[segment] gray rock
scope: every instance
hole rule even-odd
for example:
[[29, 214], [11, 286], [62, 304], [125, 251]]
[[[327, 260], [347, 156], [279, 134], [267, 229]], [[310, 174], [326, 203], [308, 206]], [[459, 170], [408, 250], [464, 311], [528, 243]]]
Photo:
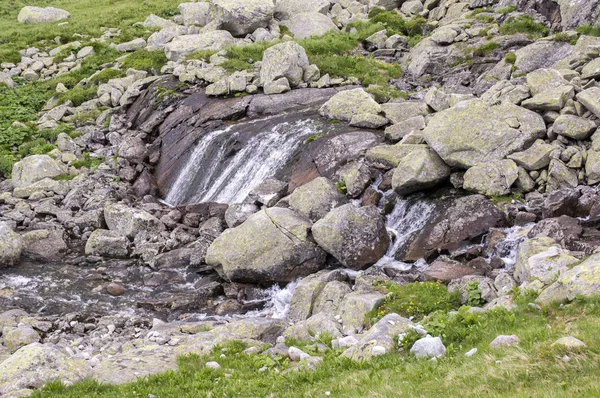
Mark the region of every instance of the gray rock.
[[382, 109], [380, 105], [362, 88], [343, 91], [335, 95], [321, 107], [319, 111], [321, 115], [330, 119], [334, 119], [346, 121], [351, 121], [355, 115], [364, 114], [371, 114], [376, 115], [380, 113]]
[[421, 190], [433, 187], [447, 178], [450, 174], [450, 169], [438, 155], [430, 148], [426, 145], [403, 145], [406, 147], [411, 147], [407, 151], [405, 156], [400, 159], [392, 177], [392, 186], [398, 195], [406, 195]]
[[249, 193], [248, 198], [252, 202], [270, 207], [274, 206], [280, 199], [284, 197], [287, 190], [288, 184], [282, 181], [273, 178], [269, 178], [256, 187]]
[[301, 13], [316, 13], [327, 14], [330, 7], [330, 0], [309, 0], [301, 2], [301, 3], [295, 0], [278, 0], [276, 3], [274, 12], [276, 17], [281, 20], [289, 19], [294, 16]]
[[23, 244], [21, 236], [13, 231], [7, 222], [0, 222], [0, 268], [11, 267], [19, 264], [22, 250], [23, 248]]
[[130, 243], [126, 236], [123, 235], [116, 231], [98, 229], [91, 233], [87, 241], [85, 247], [85, 254], [88, 255], [105, 257], [110, 258], [127, 258], [129, 254], [129, 249]]
[[560, 111], [565, 105], [567, 101], [573, 98], [574, 94], [574, 89], [572, 86], [564, 85], [558, 87], [552, 88], [536, 95], [532, 98], [522, 102], [522, 106], [528, 109], [542, 111]]
[[217, 21], [221, 28], [230, 32], [235, 36], [241, 36], [252, 33], [257, 29], [262, 27], [266, 28], [273, 17], [275, 6], [273, 0], [256, 0], [241, 2], [234, 0], [210, 0], [209, 20], [214, 22]]
[[291, 87], [297, 87], [303, 80], [304, 72], [309, 68], [309, 62], [304, 48], [294, 42], [290, 41], [275, 45], [264, 51], [260, 75], [260, 80], [263, 85], [285, 77], [288, 80]]
[[371, 180], [371, 172], [365, 163], [356, 161], [355, 162], [351, 162], [344, 166], [336, 172], [340, 182], [343, 182], [346, 188], [346, 195], [351, 198], [357, 198], [362, 194], [369, 184]]
[[336, 186], [331, 181], [324, 177], [319, 177], [298, 188], [289, 196], [288, 201], [291, 208], [295, 210], [300, 214], [314, 222], [326, 216], [330, 211], [336, 207], [347, 203], [346, 197], [339, 192]]
[[123, 43], [121, 43], [115, 46], [116, 50], [122, 52], [131, 52], [143, 49], [146, 45], [146, 40], [142, 38], [138, 38], [131, 41]]
[[548, 172], [548, 179], [547, 183], [549, 191], [558, 190], [565, 188], [575, 188], [578, 184], [578, 180], [577, 173], [573, 170], [567, 167], [564, 163], [557, 159], [552, 159], [549, 165]]
[[391, 102], [381, 105], [384, 115], [394, 124], [400, 123], [417, 116], [425, 116], [429, 114], [428, 106], [424, 102], [404, 101], [402, 102]]
[[470, 275], [452, 281], [448, 286], [448, 292], [460, 291], [461, 295], [461, 304], [468, 304], [469, 294], [469, 286], [476, 284], [483, 300], [489, 303], [498, 297], [497, 291], [493, 280], [484, 276]]
[[539, 139], [533, 143], [533, 145], [526, 150], [521, 152], [516, 152], [508, 156], [508, 158], [514, 161], [520, 166], [529, 171], [538, 170], [542, 169], [548, 166], [550, 162], [550, 154], [557, 148], [554, 145], [546, 144], [543, 140]]
[[373, 349], [378, 346], [383, 347], [386, 352], [392, 352], [395, 346], [395, 339], [398, 334], [404, 333], [414, 328], [414, 324], [411, 321], [396, 314], [388, 314], [376, 323], [368, 332], [363, 335], [357, 344], [350, 347], [344, 351], [343, 356], [353, 359], [355, 361], [362, 361], [371, 359], [374, 355]]
[[403, 138], [409, 134], [414, 131], [419, 131], [423, 130], [426, 126], [425, 119], [423, 116], [419, 115], [410, 118], [402, 122], [393, 125], [385, 129], [385, 135], [390, 141], [395, 142], [399, 141]]
[[39, 342], [41, 339], [40, 335], [29, 325], [23, 325], [8, 331], [5, 330], [3, 334], [4, 344], [11, 352], [15, 352], [20, 348], [25, 346], [29, 344]]
[[252, 215], [242, 225], [224, 232], [209, 247], [206, 257], [206, 261], [209, 265], [213, 265], [222, 276], [233, 281], [265, 284], [281, 282], [288, 282], [300, 276], [305, 276], [314, 272], [323, 265], [325, 258], [325, 253], [312, 242], [309, 233], [312, 223], [291, 210], [282, 208], [270, 208]]
[[118, 149], [118, 155], [122, 158], [134, 163], [143, 163], [147, 158], [149, 153], [143, 140], [137, 136], [130, 136], [123, 139]]
[[198, 50], [208, 50], [219, 51], [233, 44], [234, 40], [233, 36], [228, 32], [224, 30], [216, 30], [199, 34], [179, 36], [174, 38], [171, 42], [165, 45], [165, 53], [168, 59], [172, 61], [179, 61], [184, 59], [191, 53]]
[[515, 335], [498, 335], [490, 344], [490, 348], [495, 348], [507, 346], [512, 346], [517, 345], [520, 341], [520, 339]]
[[23, 250], [22, 255], [27, 258], [37, 261], [57, 261], [65, 257], [68, 250], [68, 247], [64, 239], [62, 230], [43, 230], [38, 230], [30, 231], [22, 235], [23, 241]]
[[209, 21], [209, 3], [205, 2], [192, 2], [190, 3], [183, 3], [179, 4], [178, 9], [183, 19], [183, 24], [186, 26], [196, 25], [199, 26], [205, 26]]
[[114, 231], [121, 235], [131, 238], [143, 239], [155, 236], [164, 229], [164, 225], [155, 217], [143, 210], [132, 208], [120, 203], [115, 204], [111, 203], [107, 203], [104, 208], [104, 217], [109, 230]]
[[294, 36], [294, 38], [298, 40], [314, 36], [321, 36], [331, 31], [338, 31], [336, 24], [328, 16], [318, 12], [301, 12], [293, 15], [287, 20], [282, 21], [281, 25], [286, 26]]
[[231, 204], [228, 208], [225, 213], [225, 221], [228, 227], [232, 228], [236, 227], [244, 222], [253, 214], [261, 210], [255, 204], [245, 203], [239, 204]]
[[29, 156], [14, 164], [12, 171], [12, 181], [14, 186], [18, 188], [29, 186], [36, 182], [46, 178], [52, 178], [66, 173], [67, 169], [65, 166], [47, 155], [32, 155], [34, 156]]
[[577, 140], [585, 140], [595, 131], [596, 125], [593, 121], [572, 115], [561, 115], [555, 120], [553, 127], [553, 132], [560, 135]]
[[388, 119], [382, 116], [374, 114], [356, 114], [351, 118], [349, 125], [353, 127], [357, 127], [373, 129], [377, 129], [383, 127], [389, 123]]
[[600, 118], [600, 88], [596, 87], [592, 87], [585, 90], [577, 94], [577, 100], [583, 105], [597, 117]]
[[281, 94], [290, 91], [291, 89], [288, 79], [284, 77], [279, 78], [279, 79], [265, 83], [263, 89], [265, 95]]
[[435, 358], [445, 356], [446, 352], [446, 348], [439, 337], [425, 337], [416, 341], [412, 347], [411, 347], [410, 351], [415, 357], [420, 358], [428, 357]]
[[464, 182], [463, 187], [465, 190], [489, 196], [503, 196], [509, 194], [512, 186], [518, 178], [518, 166], [511, 160], [502, 160], [500, 161], [492, 161], [475, 166], [467, 170], [464, 176]]
[[353, 334], [362, 331], [364, 327], [364, 319], [366, 314], [378, 306], [384, 300], [384, 295], [378, 292], [371, 292], [355, 291], [345, 296], [340, 305], [340, 314], [342, 322], [344, 334]]
[[26, 6], [21, 9], [17, 17], [17, 21], [20, 23], [34, 24], [49, 23], [57, 22], [71, 17], [70, 12], [54, 7], [48, 7], [44, 8], [31, 6]]
[[480, 100], [464, 101], [450, 109], [435, 114], [423, 132], [426, 141], [448, 165], [456, 167], [467, 168], [492, 160], [501, 160], [512, 153], [525, 149], [538, 138], [542, 138], [546, 132], [545, 124], [541, 116], [533, 112], [508, 103], [503, 103], [499, 105], [488, 105]]
[[559, 71], [555, 69], [542, 69], [544, 68], [533, 71], [527, 74], [527, 85], [528, 85], [532, 95], [537, 95], [547, 90], [558, 87], [562, 86], [568, 83], [563, 77]]
[[331, 211], [313, 226], [312, 231], [315, 241], [326, 251], [333, 256], [344, 266], [352, 269], [359, 270], [375, 263], [385, 254], [389, 245], [389, 240], [384, 219], [380, 215], [378, 209], [372, 206], [358, 208], [351, 204], [346, 204]]
[[598, 272], [600, 264], [600, 254], [594, 254], [580, 264], [575, 266], [568, 270], [562, 272], [558, 279], [547, 288], [541, 292], [538, 298], [539, 303], [548, 304], [552, 302], [569, 301], [573, 300], [579, 296], [589, 298], [597, 295], [600, 288], [600, 272]]

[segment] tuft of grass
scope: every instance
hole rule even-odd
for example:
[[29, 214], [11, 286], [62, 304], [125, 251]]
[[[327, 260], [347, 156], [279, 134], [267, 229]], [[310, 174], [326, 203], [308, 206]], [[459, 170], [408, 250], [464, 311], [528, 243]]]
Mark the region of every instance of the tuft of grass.
[[380, 103], [384, 103], [389, 101], [391, 99], [402, 98], [406, 99], [409, 97], [409, 93], [404, 92], [393, 86], [389, 85], [370, 85], [364, 90], [374, 96], [375, 100]]
[[133, 69], [146, 71], [155, 75], [159, 75], [161, 69], [168, 61], [164, 51], [156, 51], [140, 50], [131, 54], [123, 61], [122, 65], [125, 70], [131, 68]]
[[514, 52], [510, 52], [505, 55], [504, 59], [506, 63], [513, 65], [516, 63], [517, 58], [515, 53]]
[[490, 41], [480, 46], [476, 49], [474, 50], [473, 55], [477, 56], [482, 57], [486, 56], [490, 54], [498, 48], [499, 48], [499, 44], [494, 41]]
[[503, 14], [508, 14], [513, 12], [517, 10], [517, 7], [513, 5], [508, 5], [508, 6], [501, 8], [497, 11], [498, 13]]
[[587, 24], [588, 25], [583, 25], [576, 28], [576, 32], [580, 34], [581, 35], [597, 37], [600, 37], [600, 25], [595, 26]]
[[547, 36], [551, 31], [543, 24], [534, 22], [533, 17], [529, 15], [522, 15], [517, 18], [510, 18], [500, 26], [500, 33], [503, 35], [510, 35], [520, 33], [524, 33], [533, 39]]
[[89, 169], [99, 166], [102, 162], [102, 158], [95, 158], [91, 157], [89, 153], [88, 154], [87, 152], [83, 154], [83, 158], [81, 160], [77, 160], [72, 162], [71, 165], [77, 169], [79, 169], [85, 167]]
[[375, 309], [367, 314], [367, 321], [372, 322], [380, 319], [387, 314], [394, 313], [407, 317], [413, 317], [418, 320], [435, 311], [449, 311], [460, 307], [461, 296], [459, 291], [450, 293], [444, 284], [437, 282], [416, 282], [403, 285], [398, 285], [390, 282], [386, 282], [381, 286], [387, 295], [383, 302]]
[[76, 176], [77, 175], [71, 174], [62, 174], [52, 178], [56, 181], [69, 181], [73, 180]]
[[124, 77], [126, 73], [122, 70], [108, 68], [103, 70], [95, 75], [89, 80], [88, 84], [95, 85], [103, 84], [108, 82], [109, 80]]

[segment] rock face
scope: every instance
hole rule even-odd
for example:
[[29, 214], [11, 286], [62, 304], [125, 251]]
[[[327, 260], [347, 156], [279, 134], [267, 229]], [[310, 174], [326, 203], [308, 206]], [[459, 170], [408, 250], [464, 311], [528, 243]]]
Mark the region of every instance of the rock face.
[[260, 75], [260, 80], [263, 85], [277, 80], [281, 78], [286, 78], [292, 88], [303, 82], [304, 71], [308, 70], [309, 64], [308, 58], [303, 47], [296, 43], [290, 42], [281, 43], [271, 47], [264, 52], [262, 65]]
[[235, 36], [242, 36], [254, 32], [257, 28], [266, 28], [273, 17], [275, 7], [273, 0], [250, 0], [241, 2], [237, 0], [210, 0], [209, 20], [218, 22], [222, 29], [229, 31]]
[[0, 268], [8, 267], [18, 265], [23, 247], [21, 236], [13, 231], [7, 223], [0, 222]]
[[49, 156], [47, 155], [32, 155], [34, 156], [29, 156], [14, 164], [12, 171], [12, 180], [15, 187], [25, 187], [30, 185], [45, 178], [52, 178], [66, 173], [67, 171], [66, 167]]
[[600, 290], [600, 254], [594, 254], [580, 264], [562, 273], [555, 282], [543, 291], [538, 298], [538, 301], [542, 303], [549, 303], [556, 301], [574, 300], [578, 296], [582, 296], [588, 298], [597, 295]]
[[345, 121], [351, 121], [354, 115], [365, 114], [379, 114], [382, 110], [381, 106], [362, 88], [349, 90], [340, 92], [334, 96], [320, 108], [319, 112], [323, 116], [331, 119], [335, 119]]
[[242, 225], [226, 231], [215, 240], [209, 248], [206, 257], [207, 264], [215, 266], [219, 273], [224, 277], [232, 281], [266, 284], [291, 281], [300, 276], [306, 276], [316, 271], [324, 264], [325, 254], [310, 238], [309, 233], [312, 223], [292, 210], [281, 208], [270, 208], [252, 215]]
[[462, 241], [479, 236], [500, 223], [502, 219], [502, 212], [482, 195], [472, 195], [470, 196], [448, 199], [437, 205], [434, 215], [430, 218], [422, 229], [413, 237], [409, 243], [398, 252], [397, 257], [404, 261], [415, 261], [421, 258], [426, 258], [436, 252], [454, 247]]
[[165, 45], [165, 53], [168, 59], [172, 61], [182, 60], [191, 53], [198, 50], [211, 50], [218, 51], [234, 43], [234, 38], [228, 31], [219, 30], [200, 34], [177, 36], [169, 43]]
[[22, 8], [18, 15], [17, 19], [19, 23], [36, 24], [57, 22], [71, 17], [70, 13], [64, 10], [58, 8], [50, 7], [43, 8], [31, 6], [27, 6]]
[[338, 191], [336, 185], [324, 177], [320, 177], [296, 189], [289, 197], [288, 202], [291, 207], [303, 216], [314, 222], [324, 217], [334, 208], [343, 204], [347, 203], [347, 199]]
[[[89, 375], [89, 368], [84, 360], [71, 359], [68, 355], [59, 350], [56, 346], [49, 344], [34, 343], [21, 348], [17, 352], [0, 364], [0, 394], [7, 394], [19, 390], [31, 388], [40, 388], [48, 382], [53, 380], [58, 379], [67, 384], [71, 384], [81, 380]], [[53, 363], [52, 367], [47, 366], [48, 363]]]
[[350, 203], [333, 210], [322, 219], [315, 223], [312, 230], [315, 241], [326, 251], [333, 256], [344, 266], [352, 269], [359, 270], [378, 261], [387, 251], [389, 244], [389, 239], [384, 220], [375, 206], [368, 206], [359, 208]]
[[405, 147], [413, 149], [406, 152], [399, 160], [397, 167], [394, 171], [392, 181], [392, 186], [399, 195], [404, 195], [435, 186], [450, 175], [450, 169], [434, 151], [426, 145], [404, 145]]
[[295, 39], [301, 39], [313, 36], [320, 36], [330, 31], [337, 31], [338, 29], [334, 22], [327, 16], [321, 13], [315, 12], [303, 12], [292, 15], [289, 20], [283, 21], [282, 25], [286, 26], [293, 35]]
[[538, 138], [544, 137], [546, 130], [545, 124], [541, 116], [533, 112], [509, 103], [503, 103], [499, 105], [488, 105], [479, 99], [460, 103], [453, 107], [434, 115], [424, 131], [424, 136], [426, 141], [448, 165], [456, 167], [467, 168], [493, 160], [501, 160], [514, 152], [521, 151], [525, 149]]

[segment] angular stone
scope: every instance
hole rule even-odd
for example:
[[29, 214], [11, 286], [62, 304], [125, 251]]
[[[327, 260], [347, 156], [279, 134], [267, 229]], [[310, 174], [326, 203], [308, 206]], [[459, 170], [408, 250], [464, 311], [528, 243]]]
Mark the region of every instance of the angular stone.
[[464, 182], [463, 187], [465, 190], [489, 196], [503, 196], [509, 194], [512, 186], [518, 177], [518, 166], [511, 160], [502, 160], [500, 161], [493, 161], [475, 166], [467, 170], [464, 176]]
[[275, 45], [264, 51], [263, 60], [260, 73], [260, 81], [263, 85], [279, 79], [283, 77], [287, 79], [291, 87], [296, 87], [302, 82], [305, 71], [309, 68], [309, 62], [304, 48], [294, 42], [290, 41]]
[[425, 337], [416, 341], [412, 347], [411, 346], [410, 352], [417, 358], [422, 358], [426, 357], [435, 358], [444, 356], [446, 353], [446, 348], [439, 337]]
[[51, 23], [57, 22], [71, 17], [70, 12], [54, 7], [48, 7], [44, 8], [31, 6], [26, 6], [21, 9], [17, 17], [17, 21], [20, 23], [32, 24]]
[[351, 162], [339, 169], [336, 173], [339, 177], [339, 181], [345, 185], [346, 189], [346, 195], [351, 198], [357, 198], [362, 194], [369, 184], [371, 180], [371, 172], [366, 164], [359, 162]]
[[112, 258], [127, 258], [129, 254], [129, 249], [130, 243], [126, 236], [123, 235], [116, 231], [98, 229], [91, 233], [87, 241], [85, 247], [85, 254], [88, 255], [98, 256]]
[[587, 153], [587, 158], [585, 164], [585, 171], [588, 185], [592, 185], [600, 182], [600, 153], [594, 150], [589, 150]]
[[319, 177], [302, 186], [295, 189], [293, 193], [289, 196], [288, 201], [290, 207], [305, 217], [314, 222], [324, 217], [334, 208], [347, 203], [346, 197], [339, 192], [335, 184], [324, 177]]
[[171, 42], [165, 45], [165, 53], [168, 59], [172, 61], [182, 61], [186, 56], [195, 51], [204, 50], [208, 50], [219, 51], [234, 43], [234, 38], [229, 32], [222, 30], [217, 30], [200, 34], [179, 36], [174, 38]]
[[557, 159], [552, 159], [549, 166], [548, 171], [548, 188], [550, 191], [555, 190], [559, 190], [565, 188], [573, 188], [577, 187], [578, 183], [577, 172], [567, 167], [564, 163]]
[[577, 101], [583, 105], [597, 117], [600, 118], [600, 87], [592, 87], [577, 94]]
[[366, 314], [378, 306], [384, 300], [384, 295], [378, 292], [373, 292], [367, 293], [359, 291], [355, 291], [345, 296], [340, 306], [340, 314], [343, 326], [343, 330], [345, 334], [349, 335], [363, 330], [364, 326], [364, 319]]
[[0, 269], [2, 268], [14, 266], [19, 264], [23, 246], [23, 242], [21, 236], [13, 231], [7, 222], [0, 222]]
[[251, 33], [260, 28], [266, 28], [273, 17], [275, 6], [273, 0], [254, 0], [241, 2], [237, 0], [210, 0], [209, 20], [218, 22], [221, 28], [230, 32], [235, 36], [243, 36]]
[[315, 36], [321, 36], [331, 31], [338, 31], [338, 28], [334, 22], [328, 16], [318, 12], [301, 12], [290, 16], [289, 19], [281, 22], [282, 25], [287, 27], [297, 41], [298, 40]]
[[389, 123], [388, 119], [380, 115], [372, 114], [355, 114], [352, 118], [349, 124], [354, 127], [359, 127], [373, 129], [377, 129], [383, 127]]
[[421, 190], [433, 187], [447, 178], [450, 174], [450, 168], [446, 164], [433, 150], [426, 145], [405, 145], [408, 149], [404, 157], [400, 158], [397, 167], [394, 171], [392, 179], [392, 186], [399, 195], [406, 195]]
[[22, 325], [3, 334], [4, 344], [11, 352], [15, 352], [20, 348], [25, 346], [29, 344], [39, 342], [41, 339], [40, 335], [30, 326], [26, 325]]
[[188, 3], [183, 3], [179, 4], [178, 9], [183, 19], [183, 24], [186, 26], [196, 25], [199, 26], [205, 26], [209, 21], [209, 3], [205, 2], [190, 2]]
[[426, 126], [425, 119], [422, 115], [418, 115], [410, 118], [402, 122], [398, 123], [386, 128], [385, 133], [386, 138], [393, 142], [399, 141], [410, 133], [414, 131], [419, 131], [423, 130]]
[[522, 106], [528, 109], [542, 111], [560, 111], [565, 105], [567, 101], [573, 98], [574, 94], [574, 90], [573, 86], [563, 85], [558, 87], [552, 88], [536, 95], [533, 98], [523, 101]]
[[534, 71], [527, 74], [527, 85], [528, 85], [532, 95], [537, 95], [547, 90], [554, 88], [559, 87], [568, 83], [563, 77], [560, 72], [554, 69], [539, 69]]
[[12, 170], [12, 181], [14, 186], [18, 188], [28, 186], [45, 178], [52, 178], [66, 173], [67, 169], [65, 166], [47, 155], [32, 155], [34, 156], [29, 156], [14, 164]]
[[369, 331], [362, 335], [358, 343], [348, 348], [342, 355], [357, 361], [371, 360], [374, 355], [374, 348], [378, 346], [383, 348], [388, 353], [393, 352], [395, 345], [395, 340], [398, 335], [413, 330], [415, 325], [408, 319], [395, 314], [388, 314], [376, 323]]
[[330, 119], [334, 119], [346, 121], [351, 121], [354, 115], [363, 114], [372, 114], [376, 115], [380, 113], [382, 109], [380, 105], [362, 88], [343, 91], [335, 95], [321, 107], [319, 111], [321, 115]]
[[401, 123], [415, 116], [424, 116], [429, 114], [428, 106], [424, 102], [404, 101], [402, 102], [391, 102], [381, 105], [384, 115], [394, 124]]
[[109, 229], [130, 238], [141, 238], [154, 236], [164, 229], [164, 225], [155, 217], [143, 210], [132, 208], [120, 203], [117, 204], [107, 203], [104, 208], [104, 218]]
[[556, 301], [571, 301], [575, 299], [579, 296], [590, 298], [596, 296], [600, 289], [600, 254], [594, 254], [580, 264], [562, 273], [556, 281], [542, 292], [538, 298], [539, 303], [547, 304]]
[[548, 166], [550, 162], [550, 155], [556, 148], [556, 146], [550, 144], [546, 144], [543, 140], [539, 139], [534, 142], [533, 145], [523, 152], [517, 152], [510, 155], [507, 157], [528, 171], [539, 170]]
[[585, 140], [593, 133], [596, 128], [596, 124], [592, 121], [584, 118], [572, 115], [561, 115], [555, 120], [553, 127], [553, 132], [560, 135], [577, 140]]

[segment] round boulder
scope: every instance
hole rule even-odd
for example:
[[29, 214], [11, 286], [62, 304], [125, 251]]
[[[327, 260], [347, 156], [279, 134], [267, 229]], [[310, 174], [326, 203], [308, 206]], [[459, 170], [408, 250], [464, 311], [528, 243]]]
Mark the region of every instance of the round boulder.
[[260, 28], [266, 28], [273, 17], [275, 6], [273, 0], [254, 0], [250, 1], [228, 0], [210, 0], [209, 17], [209, 21], [218, 21], [222, 29], [229, 31], [233, 36], [243, 36], [251, 33]]
[[275, 45], [264, 51], [260, 76], [260, 80], [263, 85], [270, 83], [282, 78], [286, 78], [292, 88], [298, 85], [303, 81], [304, 72], [309, 69], [309, 62], [304, 48], [294, 42], [290, 41]]
[[353, 116], [361, 114], [372, 114], [377, 115], [382, 111], [382, 107], [362, 88], [343, 91], [335, 95], [321, 107], [319, 111], [321, 115], [327, 118], [345, 121], [351, 121]]
[[384, 220], [376, 207], [370, 206], [358, 208], [351, 204], [347, 204], [333, 210], [313, 226], [312, 231], [316, 242], [345, 266], [352, 269], [359, 270], [375, 263], [386, 253], [390, 243]]
[[31, 6], [26, 6], [21, 9], [17, 17], [18, 23], [36, 24], [57, 22], [71, 17], [70, 13], [61, 9], [53, 7], [48, 7], [44, 8]]

